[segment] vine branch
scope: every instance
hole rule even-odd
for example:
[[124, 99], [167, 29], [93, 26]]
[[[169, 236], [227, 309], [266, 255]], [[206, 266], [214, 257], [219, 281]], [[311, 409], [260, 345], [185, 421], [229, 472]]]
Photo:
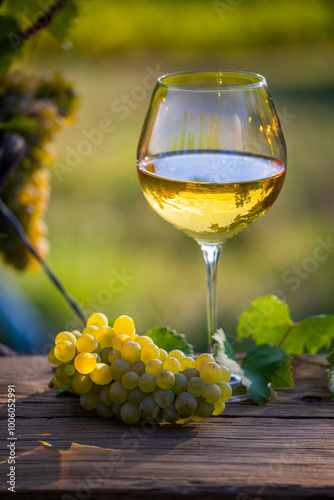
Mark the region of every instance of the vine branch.
[[18, 236], [24, 245], [29, 251], [38, 261], [49, 278], [63, 296], [73, 310], [83, 323], [86, 326], [86, 318], [83, 312], [79, 306], [76, 302], [70, 295], [60, 281], [38, 253], [30, 241], [21, 224], [14, 214], [10, 210], [6, 205], [0, 197], [0, 211], [5, 218], [11, 225], [15, 230]]
[[22, 31], [17, 34], [23, 41], [27, 41], [40, 30], [48, 26], [61, 9], [62, 9], [72, 0], [57, 0], [49, 9], [38, 17], [29, 27]]

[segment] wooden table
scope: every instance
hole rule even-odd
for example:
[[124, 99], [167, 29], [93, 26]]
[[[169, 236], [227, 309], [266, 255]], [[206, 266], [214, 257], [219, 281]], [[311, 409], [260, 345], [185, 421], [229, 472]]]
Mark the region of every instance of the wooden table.
[[[44, 356], [0, 357], [1, 411], [1, 499], [80, 499], [119, 500], [139, 498], [147, 500], [218, 499], [334, 498], [334, 406], [326, 389], [326, 369], [302, 363], [295, 364], [296, 388], [279, 392], [279, 398], [260, 407], [250, 402], [228, 404], [223, 417], [213, 417], [201, 423], [189, 423], [183, 427], [171, 425], [157, 425], [144, 428], [129, 427], [115, 420], [107, 421], [80, 408], [78, 398], [69, 394], [56, 397], [55, 392], [47, 387], [52, 371]], [[8, 455], [7, 399], [7, 384], [14, 384], [16, 391], [16, 494], [7, 491], [6, 476], [9, 472]]]

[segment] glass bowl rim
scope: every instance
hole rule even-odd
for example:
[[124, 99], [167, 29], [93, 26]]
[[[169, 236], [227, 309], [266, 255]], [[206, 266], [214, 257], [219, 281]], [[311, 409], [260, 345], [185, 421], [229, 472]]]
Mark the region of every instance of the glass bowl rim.
[[[221, 69], [217, 70], [194, 70], [175, 72], [168, 73], [160, 76], [157, 79], [158, 84], [164, 87], [177, 90], [190, 91], [203, 91], [207, 92], [214, 91], [224, 92], [226, 91], [247, 89], [254, 88], [258, 88], [262, 86], [267, 84], [265, 77], [257, 73], [237, 70], [224, 70]], [[252, 77], [257, 80], [253, 83], [249, 83], [237, 85], [231, 85], [223, 87], [218, 86], [214, 87], [200, 86], [183, 85], [171, 84], [164, 81], [163, 80], [173, 76], [184, 75], [195, 75], [200, 73], [208, 75], [211, 74], [218, 74], [220, 73], [233, 75], [231, 74], [242, 75]]]

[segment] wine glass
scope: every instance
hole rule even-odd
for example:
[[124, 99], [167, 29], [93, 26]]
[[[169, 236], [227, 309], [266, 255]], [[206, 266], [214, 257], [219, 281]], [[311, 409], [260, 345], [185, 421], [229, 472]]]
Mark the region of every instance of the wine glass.
[[264, 77], [252, 72], [218, 71], [196, 71], [167, 74], [157, 79], [139, 141], [137, 157], [137, 169], [142, 190], [151, 207], [162, 217], [194, 239], [201, 247], [206, 267], [207, 285], [207, 306], [208, 348], [212, 351], [212, 336], [217, 327], [217, 267], [222, 248], [227, 240], [246, 228], [268, 210], [278, 196], [285, 176], [286, 148], [278, 117]]

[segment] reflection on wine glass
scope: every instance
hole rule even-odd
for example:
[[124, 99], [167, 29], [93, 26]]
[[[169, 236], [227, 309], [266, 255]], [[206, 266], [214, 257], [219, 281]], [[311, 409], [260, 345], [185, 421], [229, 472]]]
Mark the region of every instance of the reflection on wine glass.
[[137, 168], [141, 187], [148, 202], [159, 215], [197, 241], [201, 248], [206, 266], [207, 284], [208, 350], [212, 348], [212, 335], [217, 329], [217, 266], [222, 248], [227, 240], [246, 228], [268, 210], [278, 196], [285, 176], [286, 154], [285, 144], [280, 124], [264, 77], [256, 74], [231, 71], [196, 71], [165, 75], [159, 78], [153, 93], [138, 145]]

